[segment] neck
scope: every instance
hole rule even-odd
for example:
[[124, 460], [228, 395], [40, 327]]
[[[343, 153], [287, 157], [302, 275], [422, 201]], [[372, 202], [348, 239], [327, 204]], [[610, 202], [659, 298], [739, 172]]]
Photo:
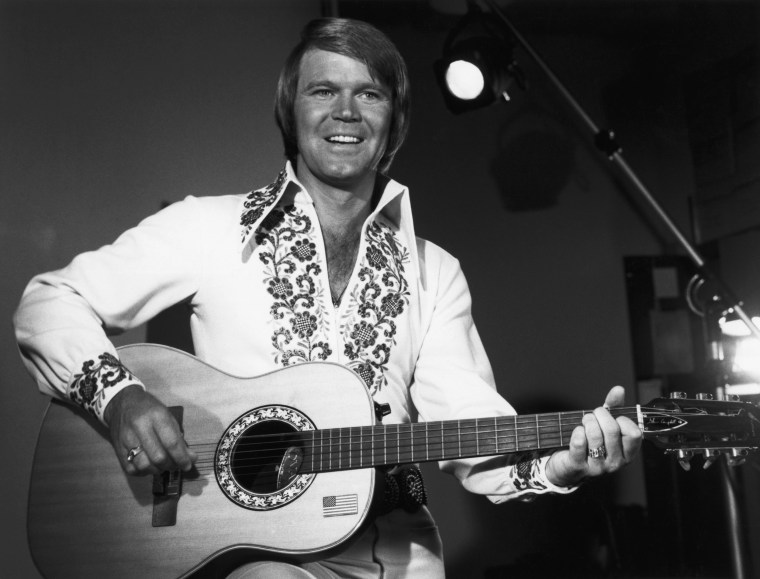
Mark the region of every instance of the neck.
[[327, 183], [318, 179], [308, 171], [303, 171], [297, 166], [296, 173], [299, 180], [304, 186], [312, 198], [322, 227], [333, 231], [342, 230], [349, 230], [354, 231], [359, 228], [371, 211], [373, 195], [376, 179], [373, 173], [358, 183], [346, 186]]

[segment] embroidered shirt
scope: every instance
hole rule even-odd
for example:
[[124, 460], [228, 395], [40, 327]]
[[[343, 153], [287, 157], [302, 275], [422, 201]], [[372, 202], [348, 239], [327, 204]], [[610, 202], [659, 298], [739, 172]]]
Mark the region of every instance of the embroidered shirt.
[[[80, 404], [101, 420], [107, 403], [124, 387], [142, 383], [120, 364], [106, 333], [138, 327], [167, 307], [186, 299], [191, 308], [190, 324], [196, 355], [213, 366], [236, 376], [252, 376], [306, 361], [335, 361], [357, 372], [375, 401], [391, 405], [385, 423], [443, 420], [514, 414], [514, 410], [496, 391], [491, 369], [471, 316], [469, 291], [458, 261], [436, 245], [415, 237], [407, 188], [389, 180], [373, 212], [364, 223], [358, 257], [346, 291], [337, 307], [331, 302], [324, 245], [313, 201], [288, 164], [271, 185], [244, 195], [187, 198], [155, 214], [120, 236], [113, 244], [77, 256], [65, 269], [36, 276], [26, 289], [14, 321], [23, 359], [42, 392]], [[456, 475], [468, 490], [489, 496], [495, 503], [528, 493], [567, 492], [549, 482], [543, 473], [547, 458], [512, 465], [505, 457], [441, 461], [441, 468]], [[487, 460], [488, 468], [473, 468]]]

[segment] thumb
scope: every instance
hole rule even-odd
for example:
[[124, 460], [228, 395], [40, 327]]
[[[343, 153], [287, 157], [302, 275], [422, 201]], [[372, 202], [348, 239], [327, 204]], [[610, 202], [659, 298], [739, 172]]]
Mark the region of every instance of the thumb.
[[623, 405], [625, 400], [625, 389], [621, 386], [618, 385], [613, 387], [608, 393], [606, 397], [604, 402], [605, 406], [609, 408]]

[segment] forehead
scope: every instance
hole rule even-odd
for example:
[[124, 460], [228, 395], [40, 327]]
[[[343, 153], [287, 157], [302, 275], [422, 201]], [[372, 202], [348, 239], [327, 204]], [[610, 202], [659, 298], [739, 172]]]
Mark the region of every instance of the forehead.
[[381, 83], [373, 78], [365, 63], [354, 58], [337, 53], [318, 49], [311, 49], [304, 54], [299, 65], [299, 75], [298, 86], [302, 87], [323, 82], [360, 84], [374, 84], [380, 87]]

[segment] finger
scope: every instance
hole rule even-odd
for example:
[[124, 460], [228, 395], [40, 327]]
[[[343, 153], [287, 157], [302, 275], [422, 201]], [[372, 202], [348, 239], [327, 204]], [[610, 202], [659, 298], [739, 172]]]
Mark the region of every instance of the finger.
[[583, 415], [582, 422], [587, 442], [587, 449], [592, 449], [597, 448], [605, 444], [605, 439], [603, 430], [595, 413], [591, 412]]
[[179, 469], [185, 471], [189, 471], [192, 467], [196, 459], [195, 453], [190, 451], [179, 427], [175, 420], [161, 422], [155, 426], [155, 432], [166, 454], [164, 465], [168, 468]]
[[568, 449], [570, 458], [573, 463], [584, 468], [585, 469], [588, 450], [588, 444], [585, 430], [583, 426], [577, 426], [572, 432]]
[[627, 463], [633, 460], [641, 446], [643, 438], [643, 434], [639, 426], [627, 417], [619, 417], [617, 421], [619, 425], [622, 439], [622, 447], [624, 459]]
[[151, 463], [145, 451], [144, 447], [136, 436], [129, 437], [130, 442], [117, 449], [118, 456], [124, 470], [128, 474], [137, 476], [147, 474], [150, 472]]
[[132, 469], [130, 474], [139, 475], [137, 476], [158, 474], [159, 470], [153, 465], [147, 453], [141, 445], [138, 447], [142, 450], [137, 454], [136, 454], [132, 460], [128, 462]]
[[607, 395], [605, 399], [604, 405], [606, 408], [610, 408], [624, 405], [625, 397], [625, 389], [621, 386], [618, 385], [611, 388]]
[[616, 419], [611, 414], [607, 408], [603, 407], [594, 409], [593, 414], [602, 433], [603, 443], [611, 448], [608, 450], [613, 450], [620, 447], [620, 426]]

